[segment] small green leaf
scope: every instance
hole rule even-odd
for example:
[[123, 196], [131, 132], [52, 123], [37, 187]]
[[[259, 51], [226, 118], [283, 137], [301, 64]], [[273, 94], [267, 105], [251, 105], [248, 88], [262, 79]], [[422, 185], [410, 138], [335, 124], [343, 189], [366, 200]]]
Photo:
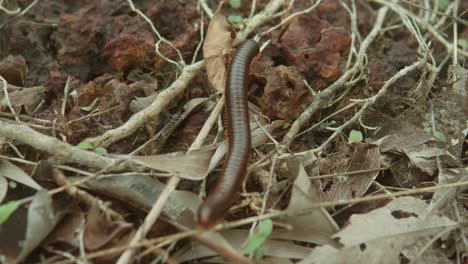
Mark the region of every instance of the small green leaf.
[[230, 23], [235, 24], [243, 24], [244, 22], [244, 20], [242, 16], [236, 15], [229, 15], [227, 19]]
[[438, 140], [442, 142], [446, 142], [447, 140], [446, 136], [442, 133], [438, 131], [436, 131], [435, 130], [434, 135]]
[[450, 3], [450, 0], [438, 0], [437, 3], [437, 4], [439, 8], [439, 9], [444, 10], [446, 10]]
[[8, 184], [11, 189], [15, 189], [17, 187], [17, 183], [14, 181], [9, 181], [9, 183]]
[[81, 149], [87, 150], [94, 149], [95, 147], [92, 142], [86, 141], [82, 141], [82, 142], [78, 144], [78, 147]]
[[458, 39], [458, 45], [461, 49], [465, 49], [468, 48], [468, 40], [464, 39]]
[[229, 3], [230, 6], [235, 9], [239, 9], [242, 5], [242, 1], [240, 0], [230, 0]]
[[98, 147], [94, 149], [94, 151], [96, 154], [103, 155], [107, 154], [107, 150], [105, 148], [101, 147]]
[[7, 203], [0, 206], [0, 224], [3, 224], [14, 212], [18, 207], [20, 204], [19, 202], [15, 201], [11, 201]]
[[264, 256], [263, 255], [264, 251], [262, 247], [265, 242], [270, 235], [273, 229], [273, 225], [271, 220], [267, 219], [268, 220], [261, 221], [256, 232], [250, 237], [246, 247], [245, 250], [246, 253], [251, 256], [255, 256], [255, 258], [259, 259]]
[[6, 98], [3, 98], [0, 103], [1, 103], [2, 106], [6, 107], [8, 104], [8, 102]]
[[363, 136], [361, 132], [357, 130], [351, 130], [348, 140], [348, 144], [356, 143], [357, 142], [361, 142], [363, 140]]

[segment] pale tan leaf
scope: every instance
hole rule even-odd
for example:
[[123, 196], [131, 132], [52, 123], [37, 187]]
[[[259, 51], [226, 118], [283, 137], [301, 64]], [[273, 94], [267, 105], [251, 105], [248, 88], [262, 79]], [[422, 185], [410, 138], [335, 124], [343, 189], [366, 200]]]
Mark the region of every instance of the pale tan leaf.
[[[130, 204], [140, 209], [149, 211], [152, 207], [166, 186], [155, 178], [143, 175], [118, 175], [120, 176], [108, 177], [88, 181], [80, 186], [104, 194], [113, 198]], [[183, 212], [183, 211], [188, 210], [195, 216], [201, 202], [200, 198], [192, 192], [175, 190], [170, 196], [163, 209], [164, 214], [175, 221]], [[73, 178], [69, 180], [76, 181], [82, 179], [80, 178]]]
[[306, 214], [301, 214], [305, 209], [309, 209], [316, 203], [320, 202], [318, 190], [317, 186], [312, 185], [306, 171], [299, 161], [290, 161], [288, 164], [288, 172], [292, 178], [295, 178], [289, 204], [286, 210], [287, 216], [280, 218], [282, 222], [291, 226], [293, 229], [278, 229], [273, 232], [271, 237], [275, 238], [309, 242], [320, 244], [325, 244], [330, 242], [332, 235], [336, 233], [339, 229], [337, 225], [326, 210], [323, 208], [318, 208]]
[[392, 201], [383, 207], [362, 215], [353, 215], [350, 219], [350, 224], [332, 237], [337, 240], [343, 245], [342, 248], [335, 248], [329, 245], [320, 246], [313, 250], [311, 254], [299, 263], [307, 264], [320, 263], [374, 263], [395, 264], [400, 263], [400, 253], [404, 248], [413, 244], [423, 237], [434, 235], [444, 230], [451, 229], [457, 226], [456, 223], [444, 216], [439, 216], [436, 214], [427, 214], [428, 205], [425, 201], [412, 197], [402, 197]]
[[32, 188], [38, 190], [42, 189], [42, 187], [37, 183], [27, 174], [20, 168], [18, 167], [12, 163], [6, 160], [0, 160], [0, 175]]
[[224, 92], [224, 87], [226, 76], [226, 61], [225, 57], [230, 51], [234, 39], [233, 39], [230, 27], [221, 11], [223, 3], [221, 3], [211, 20], [209, 25], [203, 47], [203, 55], [206, 65], [207, 74], [210, 81], [214, 88], [220, 92]]
[[196, 180], [204, 179], [208, 173], [208, 169], [213, 155], [215, 151], [216, 146], [208, 146], [188, 153], [182, 152], [178, 152], [160, 155], [140, 156], [132, 156], [129, 158], [143, 165], [154, 169], [160, 171], [168, 172], [176, 176], [187, 179]]

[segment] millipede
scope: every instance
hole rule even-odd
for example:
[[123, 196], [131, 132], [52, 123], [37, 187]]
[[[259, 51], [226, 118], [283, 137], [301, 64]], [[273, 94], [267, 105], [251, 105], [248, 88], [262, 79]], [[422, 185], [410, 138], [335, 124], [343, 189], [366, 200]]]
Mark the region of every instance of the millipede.
[[227, 157], [223, 167], [221, 175], [217, 179], [214, 186], [210, 191], [207, 197], [198, 210], [198, 223], [199, 227], [204, 228], [210, 227], [222, 219], [225, 214], [237, 197], [243, 180], [245, 175], [250, 154], [251, 144], [251, 140], [247, 94], [248, 90], [247, 82], [250, 65], [253, 59], [259, 52], [259, 46], [257, 41], [250, 39], [242, 43], [238, 49], [230, 65], [225, 86], [225, 95], [226, 101], [225, 105], [228, 136], [228, 146]]

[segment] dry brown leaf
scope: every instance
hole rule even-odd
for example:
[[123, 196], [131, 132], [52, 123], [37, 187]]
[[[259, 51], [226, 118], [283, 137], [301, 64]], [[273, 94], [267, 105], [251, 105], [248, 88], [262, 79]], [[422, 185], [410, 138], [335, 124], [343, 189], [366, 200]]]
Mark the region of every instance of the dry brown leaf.
[[226, 61], [225, 56], [230, 52], [234, 38], [233, 39], [230, 27], [221, 11], [223, 3], [221, 3], [211, 20], [209, 25], [203, 47], [203, 56], [206, 63], [206, 67], [208, 78], [215, 89], [222, 93], [224, 92], [224, 88], [226, 76]]
[[208, 170], [212, 157], [215, 152], [216, 145], [211, 145], [188, 153], [184, 152], [178, 152], [160, 155], [140, 156], [132, 156], [129, 158], [143, 165], [159, 171], [169, 172], [173, 175], [186, 179], [197, 180], [201, 180], [209, 173]]
[[17, 182], [23, 184], [36, 190], [39, 190], [43, 188], [27, 174], [20, 168], [15, 165], [12, 163], [6, 160], [0, 160], [0, 175]]
[[[327, 201], [342, 200], [361, 197], [368, 189], [379, 173], [377, 170], [380, 166], [380, 156], [379, 147], [376, 145], [371, 145], [363, 143], [356, 143], [351, 146], [346, 144], [343, 148], [349, 148], [351, 157], [342, 162], [336, 160], [336, 156], [331, 156], [324, 159], [329, 159], [328, 163], [337, 164], [330, 173], [337, 173], [342, 175], [324, 180], [324, 185], [327, 185], [327, 190], [323, 192], [322, 199]], [[359, 170], [376, 170], [347, 176], [346, 172], [358, 171]], [[344, 152], [341, 148], [339, 152]]]
[[28, 67], [25, 60], [22, 55], [15, 56], [9, 55], [9, 56], [0, 61], [0, 75], [5, 78], [8, 83], [18, 86], [22, 86], [28, 72]]
[[272, 233], [271, 238], [284, 239], [323, 244], [329, 243], [332, 235], [336, 233], [339, 229], [337, 225], [326, 210], [323, 208], [318, 208], [305, 215], [301, 213], [306, 209], [310, 209], [313, 204], [320, 202], [318, 190], [317, 186], [312, 185], [308, 176], [304, 168], [300, 162], [291, 160], [288, 164], [288, 170], [294, 180], [292, 193], [289, 204], [286, 210], [287, 216], [281, 218], [282, 222], [291, 226], [291, 229], [277, 229]]
[[329, 245], [320, 246], [313, 250], [311, 254], [299, 263], [307, 264], [318, 263], [364, 263], [395, 264], [400, 263], [400, 254], [404, 248], [413, 244], [423, 237], [434, 235], [444, 230], [451, 229], [457, 226], [458, 224], [444, 216], [439, 216], [435, 214], [426, 215], [428, 207], [427, 203], [423, 200], [412, 197], [402, 197], [392, 201], [383, 207], [362, 215], [355, 215], [351, 216], [349, 225], [332, 237], [337, 240], [344, 246], [341, 248], [335, 248]]
[[128, 234], [132, 229], [132, 225], [128, 223], [117, 221], [119, 222], [112, 221], [107, 217], [103, 213], [95, 203], [89, 210], [86, 217], [86, 222], [83, 239], [85, 247], [89, 250], [95, 250], [107, 246], [112, 243], [113, 240], [118, 241], [120, 237], [124, 234]]
[[[12, 106], [19, 109], [23, 105], [28, 114], [31, 114], [36, 107], [45, 97], [44, 92], [47, 91], [47, 87], [39, 86], [37, 87], [25, 88], [11, 92], [9, 95], [10, 102]], [[1, 98], [0, 96], [0, 100], [3, 100], [3, 92]]]

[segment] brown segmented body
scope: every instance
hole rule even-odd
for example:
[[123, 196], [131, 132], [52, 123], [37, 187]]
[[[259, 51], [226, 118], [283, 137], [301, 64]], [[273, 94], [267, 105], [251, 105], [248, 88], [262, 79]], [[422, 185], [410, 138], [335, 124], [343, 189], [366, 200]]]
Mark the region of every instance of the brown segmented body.
[[226, 107], [226, 115], [228, 135], [228, 151], [226, 160], [221, 174], [206, 199], [199, 208], [198, 215], [198, 219], [199, 227], [204, 228], [211, 226], [221, 219], [237, 197], [240, 188], [245, 175], [251, 147], [251, 140], [247, 94], [248, 89], [247, 84], [247, 80], [250, 64], [259, 51], [258, 43], [253, 40], [246, 40], [239, 48], [230, 66], [225, 87]]

